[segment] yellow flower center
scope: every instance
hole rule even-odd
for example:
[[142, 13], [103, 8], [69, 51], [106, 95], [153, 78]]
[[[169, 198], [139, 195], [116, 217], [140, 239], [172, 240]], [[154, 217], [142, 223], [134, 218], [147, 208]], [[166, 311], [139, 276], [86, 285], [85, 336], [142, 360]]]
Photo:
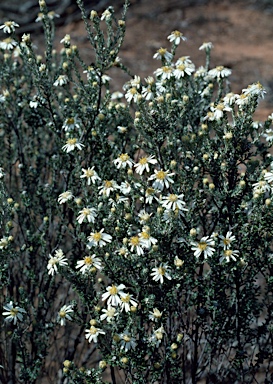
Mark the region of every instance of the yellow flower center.
[[140, 245], [139, 244], [139, 238], [136, 236], [134, 236], [130, 238], [130, 243], [134, 246]]
[[128, 154], [126, 152], [125, 154], [121, 154], [119, 157], [119, 158], [122, 162], [126, 162], [129, 158]]
[[151, 195], [155, 192], [154, 188], [150, 188], [152, 187], [148, 188], [147, 187], [146, 194], [147, 195]]
[[113, 184], [111, 181], [106, 180], [104, 183], [106, 189], [107, 188], [111, 188]]
[[167, 50], [164, 48], [160, 48], [159, 50], [158, 48], [158, 53], [163, 56], [166, 52]]
[[139, 164], [144, 165], [148, 163], [146, 162], [148, 162], [146, 157], [144, 157], [139, 160]]
[[181, 71], [184, 71], [186, 67], [184, 64], [181, 64], [177, 66], [177, 69]]
[[18, 313], [19, 312], [18, 309], [14, 308], [13, 307], [10, 311], [11, 316], [15, 317]]
[[145, 232], [141, 232], [141, 237], [145, 239], [149, 239], [150, 237], [149, 233]]
[[10, 27], [14, 24], [13, 23], [12, 21], [7, 21], [3, 23], [6, 25], [4, 26]]
[[85, 216], [89, 215], [90, 213], [90, 209], [86, 208], [85, 208], [82, 210], [82, 214]]
[[112, 295], [116, 295], [118, 292], [118, 290], [116, 286], [115, 285], [111, 285], [113, 286], [109, 289], [109, 293]]
[[219, 72], [223, 70], [225, 68], [222, 66], [217, 66], [216, 68]]
[[76, 138], [71, 138], [67, 140], [67, 144], [72, 145], [76, 144], [77, 140]]
[[172, 69], [171, 68], [167, 66], [163, 66], [162, 69], [163, 72], [167, 73], [172, 71]]
[[201, 251], [205, 251], [207, 247], [207, 243], [202, 241], [198, 244], [198, 247]]
[[110, 309], [106, 312], [108, 317], [113, 317], [114, 316], [116, 311], [115, 308], [112, 308]]
[[90, 169], [88, 169], [87, 171], [86, 169], [85, 175], [86, 173], [86, 177], [88, 177], [88, 178], [93, 176], [94, 175], [94, 171]]
[[91, 326], [89, 332], [90, 330], [90, 334], [95, 335], [97, 332], [97, 328], [93, 326]]
[[87, 265], [92, 265], [93, 263], [92, 257], [90, 256], [86, 256], [84, 259], [84, 263]]
[[158, 273], [163, 276], [165, 275], [166, 269], [163, 267], [159, 267], [158, 269]]
[[9, 36], [9, 38], [4, 39], [4, 42], [8, 44], [12, 42], [12, 40]]
[[160, 180], [164, 180], [166, 176], [166, 172], [165, 172], [161, 170], [162, 171], [157, 172], [156, 177], [156, 178]]
[[99, 242], [101, 240], [102, 236], [100, 232], [97, 232], [93, 234], [93, 237], [94, 241]]
[[75, 121], [73, 117], [67, 119], [67, 124], [69, 125], [73, 125]]
[[124, 335], [123, 338], [124, 341], [126, 342], [130, 342], [131, 339], [128, 335]]
[[137, 94], [137, 89], [134, 87], [133, 87], [128, 91], [133, 95]]
[[225, 256], [230, 257], [232, 254], [232, 250], [225, 250], [224, 252]]
[[231, 241], [229, 240], [231, 239], [225, 238], [223, 240], [224, 245], [229, 245]]
[[125, 303], [129, 303], [130, 301], [130, 295], [129, 294], [124, 297], [121, 297], [121, 301]]
[[176, 37], [180, 37], [181, 36], [181, 32], [180, 32], [177, 30], [173, 31], [172, 34]]
[[220, 103], [222, 104], [218, 104], [216, 107], [216, 109], [221, 110], [221, 112], [224, 108], [224, 104]]
[[120, 248], [122, 249], [119, 249], [119, 253], [121, 256], [125, 256], [127, 252], [128, 251], [124, 248]]
[[171, 201], [172, 202], [176, 202], [178, 200], [178, 196], [175, 194], [170, 194], [168, 198], [170, 202]]
[[61, 318], [65, 318], [66, 314], [67, 313], [63, 310], [59, 312], [59, 315]]

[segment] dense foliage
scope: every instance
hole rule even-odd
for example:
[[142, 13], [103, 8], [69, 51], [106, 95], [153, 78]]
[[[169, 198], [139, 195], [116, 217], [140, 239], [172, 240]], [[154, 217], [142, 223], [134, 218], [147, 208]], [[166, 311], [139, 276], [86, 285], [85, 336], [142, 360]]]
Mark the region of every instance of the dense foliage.
[[161, 48], [153, 55], [161, 64], [154, 74], [145, 79], [133, 74], [121, 92], [112, 89], [109, 71], [113, 66], [130, 74], [118, 56], [125, 32], [126, 1], [120, 19], [116, 19], [112, 6], [99, 15], [93, 10], [88, 18], [80, 0], [78, 2], [96, 60], [89, 66], [84, 62], [78, 49], [67, 34], [61, 41], [63, 48], [59, 53], [54, 50], [54, 13], [48, 12], [45, 0], [40, 0], [40, 21], [44, 24], [46, 52], [38, 55], [28, 34], [18, 41], [15, 35], [16, 23], [9, 21], [0, 27], [7, 37], [0, 42], [0, 104], [0, 133], [2, 139], [0, 169], [1, 238], [0, 243], [1, 333], [0, 378], [3, 383], [38, 383], [41, 378], [57, 383], [198, 383], [203, 379], [208, 383], [272, 383], [273, 275], [272, 229], [273, 225], [272, 195], [273, 191], [272, 115], [263, 123], [252, 121], [259, 100], [267, 92], [259, 82], [248, 86], [239, 94], [230, 93], [228, 78], [232, 71], [222, 66], [210, 68], [211, 43], [204, 43], [200, 48], [207, 55], [204, 67], [196, 68], [189, 56], [175, 58], [176, 48], [186, 39], [180, 31], [173, 31], [168, 37], [170, 49]]

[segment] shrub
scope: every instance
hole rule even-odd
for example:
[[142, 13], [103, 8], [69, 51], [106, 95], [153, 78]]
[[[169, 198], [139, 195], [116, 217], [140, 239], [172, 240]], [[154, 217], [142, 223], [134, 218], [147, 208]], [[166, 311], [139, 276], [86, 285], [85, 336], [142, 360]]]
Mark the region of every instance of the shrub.
[[143, 80], [132, 74], [122, 93], [112, 90], [109, 69], [116, 67], [130, 74], [118, 56], [124, 36], [127, 1], [120, 19], [116, 19], [112, 6], [99, 16], [93, 10], [88, 19], [82, 3], [78, 0], [89, 40], [95, 54], [95, 61], [89, 67], [83, 60], [78, 49], [67, 34], [61, 41], [64, 47], [59, 53], [54, 50], [54, 15], [48, 12], [44, 0], [40, 0], [41, 20], [44, 24], [46, 51], [44, 55], [36, 54], [30, 35], [24, 34], [20, 43], [15, 36], [16, 23], [7, 22], [1, 27], [8, 37], [1, 42], [1, 118], [2, 153], [0, 174], [1, 226], [0, 255], [2, 303], [1, 339], [1, 382], [6, 383], [38, 383], [42, 379], [73, 383], [195, 383], [204, 379], [208, 383], [247, 383], [272, 381], [272, 296], [273, 282], [272, 225], [273, 161], [271, 153], [272, 141], [272, 115], [263, 123], [253, 122], [253, 113], [266, 92], [259, 82], [246, 87], [240, 95], [228, 91], [230, 70], [221, 66], [210, 69], [211, 43], [205, 43], [199, 48], [206, 53], [206, 66], [196, 69], [189, 56], [175, 58], [176, 48], [186, 38], [176, 30], [168, 36], [172, 49], [160, 48], [153, 57], [162, 63], [153, 75]]

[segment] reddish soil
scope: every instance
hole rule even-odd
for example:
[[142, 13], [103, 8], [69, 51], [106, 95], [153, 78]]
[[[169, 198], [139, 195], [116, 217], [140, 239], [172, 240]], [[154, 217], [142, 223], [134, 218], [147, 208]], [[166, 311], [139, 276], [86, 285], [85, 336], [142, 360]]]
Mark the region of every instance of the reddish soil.
[[[204, 64], [204, 52], [199, 51], [199, 46], [205, 41], [211, 41], [214, 46], [212, 53], [211, 67], [222, 65], [232, 68], [231, 87], [234, 92], [239, 92], [253, 82], [259, 81], [267, 88], [267, 97], [261, 104], [255, 118], [264, 120], [273, 109], [273, 98], [272, 94], [273, 82], [273, 30], [272, 15], [261, 10], [256, 9], [250, 5], [248, 1], [233, 2], [229, 1], [209, 1], [206, 5], [185, 6], [185, 1], [173, 0], [159, 0], [155, 1], [143, 0], [132, 5], [128, 11], [127, 20], [127, 32], [120, 56], [124, 64], [128, 66], [133, 74], [137, 74], [143, 77], [151, 74], [161, 63], [151, 57], [159, 47], [170, 47], [170, 43], [165, 39], [173, 30], [178, 29], [187, 37], [187, 41], [182, 43], [177, 50], [177, 57], [188, 54], [197, 66]], [[92, 51], [85, 38], [83, 23], [79, 22], [58, 29], [57, 35], [59, 40], [67, 33], [71, 34], [72, 41], [78, 45], [85, 58], [92, 60]], [[116, 71], [111, 74], [119, 88], [129, 78]]]

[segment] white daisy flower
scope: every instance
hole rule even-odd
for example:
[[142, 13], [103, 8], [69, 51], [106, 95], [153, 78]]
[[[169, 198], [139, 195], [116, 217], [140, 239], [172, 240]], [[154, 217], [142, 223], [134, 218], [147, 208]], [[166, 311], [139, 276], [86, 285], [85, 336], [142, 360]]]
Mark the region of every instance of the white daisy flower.
[[148, 101], [154, 99], [154, 95], [155, 96], [151, 86], [146, 86], [148, 87], [143, 87], [142, 90], [142, 95], [144, 99]]
[[238, 250], [226, 249], [225, 249], [224, 248], [222, 257], [220, 259], [220, 263], [225, 262], [223, 261], [230, 262], [231, 259], [235, 261], [238, 259], [235, 259], [239, 256], [239, 252]]
[[7, 50], [12, 50], [17, 46], [17, 42], [13, 39], [10, 37], [7, 38], [0, 42], [0, 49]]
[[98, 232], [92, 232], [88, 238], [87, 238], [89, 242], [87, 246], [89, 247], [89, 248], [93, 246], [97, 246], [101, 247], [104, 246], [112, 240], [112, 236], [108, 234], [104, 233], [104, 228], [103, 228]]
[[157, 348], [159, 347], [163, 339], [165, 333], [166, 333], [163, 326], [161, 326], [161, 327], [153, 331], [153, 334], [149, 337], [149, 341]]
[[228, 231], [226, 235], [227, 236], [219, 235], [219, 237], [221, 240], [220, 246], [221, 246], [225, 249], [223, 250], [229, 249], [231, 242], [235, 241], [236, 239], [234, 235], [233, 236], [231, 231]]
[[122, 182], [119, 188], [121, 193], [122, 193], [126, 195], [130, 193], [132, 188], [130, 184], [130, 182], [129, 184], [126, 180], [126, 182]]
[[129, 89], [125, 95], [125, 97], [128, 103], [130, 103], [132, 101], [137, 102], [139, 94], [137, 88], [135, 87], [133, 87]]
[[271, 188], [269, 184], [265, 180], [261, 180], [258, 182], [253, 184], [253, 193], [256, 194], [262, 194], [268, 192], [270, 192]]
[[13, 322], [14, 326], [17, 322], [18, 321], [22, 321], [23, 319], [23, 314], [27, 312], [22, 308], [13, 305], [13, 301], [10, 301], [9, 303], [3, 306], [3, 308], [5, 311], [1, 314], [6, 317], [5, 320], [7, 322]]
[[155, 322], [157, 322], [160, 318], [161, 320], [161, 318], [163, 314], [163, 312], [160, 312], [157, 308], [153, 308], [153, 312], [149, 312], [149, 319]]
[[164, 264], [161, 263], [159, 267], [156, 267], [152, 269], [153, 273], [152, 271], [151, 276], [153, 276], [153, 280], [156, 281], [160, 281], [161, 284], [165, 283], [164, 282], [164, 278], [166, 278], [169, 280], [173, 279], [172, 278], [169, 272], [169, 267], [166, 263]]
[[203, 43], [199, 48], [199, 50], [206, 50], [204, 51], [211, 50], [213, 48], [213, 44], [210, 42], [203, 42]]
[[203, 252], [204, 255], [204, 259], [208, 259], [206, 258], [212, 256], [215, 251], [216, 250], [212, 247], [215, 245], [215, 241], [207, 236], [206, 237], [202, 237], [200, 241], [198, 242], [191, 242], [191, 245], [194, 247], [190, 248], [194, 251], [194, 256], [198, 258], [200, 257]]
[[85, 146], [79, 142], [77, 138], [69, 138], [66, 142], [66, 143], [62, 148], [63, 151], [67, 153], [68, 153], [74, 150], [74, 149], [83, 150], [81, 149]]
[[83, 274], [85, 274], [89, 272], [91, 268], [95, 267], [96, 269], [101, 270], [102, 268], [102, 266], [101, 259], [100, 259], [94, 254], [92, 255], [86, 256], [81, 260], [77, 261], [76, 268], [77, 269]]
[[105, 335], [105, 333], [102, 329], [98, 328], [94, 327], [96, 326], [91, 326], [89, 329], [85, 330], [85, 337], [88, 341], [90, 344], [93, 340], [94, 343], [97, 343], [98, 340], [98, 336], [101, 334]]
[[258, 82], [253, 84], [252, 84], [247, 87], [247, 88], [242, 90], [243, 93], [248, 96], [248, 95], [252, 96], [256, 96], [259, 98], [264, 98], [265, 93], [266, 95], [266, 91], [265, 89], [260, 82]]
[[231, 70], [222, 66], [217, 66], [217, 67], [210, 70], [209, 69], [208, 75], [214, 78], [221, 79], [219, 78], [224, 78], [230, 76], [232, 72]]
[[121, 154], [117, 159], [113, 160], [113, 162], [118, 169], [123, 169], [127, 167], [132, 168], [133, 164], [133, 162], [132, 160], [127, 153], [123, 153], [125, 154]]
[[103, 314], [100, 316], [100, 320], [102, 321], [105, 320], [109, 323], [110, 323], [115, 320], [115, 318], [118, 314], [118, 313], [115, 307], [113, 307], [110, 305], [106, 308], [108, 309], [102, 309]]
[[134, 299], [132, 295], [128, 294], [125, 295], [127, 296], [121, 297], [121, 311], [125, 310], [125, 312], [129, 312], [131, 308], [131, 306], [136, 307], [138, 306], [136, 299]]
[[117, 128], [118, 132], [123, 134], [127, 132], [127, 128], [123, 126], [117, 126]]
[[120, 337], [121, 349], [124, 350], [126, 352], [131, 349], [135, 349], [136, 345], [137, 345], [136, 342], [135, 338], [130, 335], [127, 331], [126, 331], [118, 336]]
[[164, 66], [162, 67], [157, 69], [154, 73], [157, 77], [161, 77], [161, 81], [162, 80], [170, 79], [173, 75], [173, 68], [170, 66]]
[[88, 222], [90, 223], [90, 222], [94, 223], [95, 221], [96, 215], [97, 217], [97, 212], [95, 208], [83, 208], [80, 212], [79, 210], [79, 215], [77, 218], [78, 223], [81, 224], [87, 219]]
[[158, 200], [158, 199], [155, 194], [156, 194], [156, 190], [154, 188], [150, 187], [148, 187], [145, 192], [145, 203], [148, 204], [152, 204], [153, 200], [153, 199]]
[[166, 48], [160, 48], [160, 50], [159, 48], [155, 54], [154, 54], [153, 58], [158, 60], [162, 60], [163, 59], [167, 61], [171, 61], [173, 56], [170, 52], [168, 52]]
[[65, 266], [69, 264], [67, 262], [68, 260], [64, 255], [62, 250], [60, 249], [59, 249], [55, 251], [55, 255], [53, 257], [50, 253], [49, 255], [49, 259], [47, 267], [48, 271], [48, 274], [53, 276], [55, 274], [53, 273], [58, 273], [58, 266]]
[[15, 31], [15, 28], [18, 27], [19, 27], [19, 25], [13, 21], [7, 21], [5, 22], [4, 23], [4, 24], [0, 26], [0, 29], [3, 29], [3, 32], [6, 33], [10, 34]]
[[187, 39], [180, 31], [176, 30], [172, 32], [167, 38], [171, 43], [172, 41], [175, 45], [179, 45], [180, 41], [183, 40], [181, 41], [186, 41]]
[[248, 95], [242, 93], [241, 95], [236, 95], [236, 101], [235, 103], [241, 108], [248, 104], [250, 100], [249, 99]]
[[75, 196], [73, 196], [71, 191], [66, 191], [62, 193], [61, 193], [58, 198], [58, 200], [59, 204], [63, 204], [72, 199]]
[[102, 296], [102, 301], [108, 300], [107, 301], [107, 305], [110, 305], [116, 307], [116, 306], [121, 305], [121, 297], [125, 297], [127, 295], [126, 294], [123, 290], [126, 288], [124, 284], [121, 284], [117, 286], [112, 284], [112, 286], [109, 286], [106, 288], [107, 292], [105, 292]]
[[60, 41], [61, 45], [63, 43], [66, 45], [70, 45], [70, 42], [71, 38], [69, 34], [66, 34], [62, 40]]
[[92, 184], [94, 184], [97, 182], [95, 181], [100, 181], [101, 179], [98, 175], [96, 171], [94, 170], [94, 166], [91, 168], [88, 167], [87, 169], [82, 168], [83, 175], [80, 176], [80, 178], [86, 178], [87, 180], [87, 184], [90, 185], [92, 181]]
[[53, 84], [55, 86], [62, 86], [67, 84], [69, 80], [67, 76], [65, 75], [60, 75], [57, 79]]
[[109, 9], [107, 9], [102, 13], [101, 18], [102, 21], [105, 20], [107, 21], [110, 20], [110, 19], [112, 15], [112, 14]]
[[170, 183], [174, 183], [174, 182], [171, 178], [171, 176], [175, 175], [175, 173], [169, 173], [169, 170], [165, 171], [161, 170], [159, 171], [157, 170], [156, 169], [154, 174], [150, 176], [148, 180], [154, 180], [153, 185], [152, 183], [153, 188], [157, 189], [161, 191], [165, 188], [163, 187], [169, 188]]
[[150, 219], [152, 215], [152, 213], [150, 213], [146, 212], [143, 208], [138, 214], [140, 224], [146, 224]]
[[103, 185], [99, 187], [99, 194], [105, 196], [109, 197], [111, 192], [112, 192], [118, 189], [118, 184], [113, 180], [104, 180], [103, 183]]
[[117, 100], [123, 98], [124, 94], [123, 93], [119, 91], [116, 91], [112, 93], [111, 96], [111, 100]]
[[177, 65], [173, 72], [174, 76], [176, 79], [180, 79], [181, 77], [185, 77], [185, 75], [191, 76], [190, 75], [195, 71], [195, 67], [193, 65], [179, 64], [181, 65]]
[[180, 57], [176, 62], [175, 65], [177, 66], [183, 64], [189, 66], [194, 66], [193, 62], [190, 60], [190, 56], [184, 56]]
[[161, 326], [161, 327], [155, 330], [154, 330], [153, 334], [150, 339], [151, 342], [155, 343], [157, 348], [158, 348], [162, 341], [165, 333], [166, 333], [163, 326]]
[[79, 125], [80, 120], [76, 117], [70, 117], [66, 119], [62, 127], [65, 131], [70, 131], [74, 129], [80, 129], [80, 123]]
[[238, 95], [237, 95], [232, 92], [228, 93], [227, 93], [223, 99], [223, 104], [224, 102], [225, 107], [229, 107], [234, 106], [236, 99]]
[[3, 249], [7, 248], [8, 244], [9, 244], [9, 240], [8, 237], [4, 237], [0, 239], [0, 250], [4, 250]]
[[143, 246], [148, 249], [149, 249], [155, 244], [159, 241], [158, 240], [154, 238], [150, 235], [149, 228], [150, 227], [146, 228], [144, 227], [141, 233], [139, 233], [140, 243]]
[[144, 157], [140, 158], [138, 162], [134, 165], [136, 173], [142, 175], [144, 171], [149, 172], [150, 172], [149, 164], [153, 164], [153, 165], [157, 163], [157, 160], [153, 157], [155, 157], [153, 154], [152, 156]]
[[64, 305], [60, 310], [58, 313], [57, 320], [58, 324], [59, 322], [61, 326], [65, 326], [66, 322], [66, 320], [70, 320], [71, 321], [72, 319], [70, 315], [71, 314], [74, 312], [72, 308], [74, 307], [71, 305]]
[[183, 200], [184, 194], [176, 195], [178, 194], [170, 194], [167, 196], [162, 197], [161, 204], [162, 206], [168, 210], [172, 210], [171, 209], [174, 211], [177, 209], [181, 211], [187, 211], [189, 210], [184, 207], [186, 204]]
[[143, 247], [142, 249], [143, 244], [140, 239], [139, 236], [133, 236], [129, 239], [129, 243], [128, 244], [130, 248], [131, 253], [132, 252], [136, 251], [139, 256], [143, 255], [144, 253]]

